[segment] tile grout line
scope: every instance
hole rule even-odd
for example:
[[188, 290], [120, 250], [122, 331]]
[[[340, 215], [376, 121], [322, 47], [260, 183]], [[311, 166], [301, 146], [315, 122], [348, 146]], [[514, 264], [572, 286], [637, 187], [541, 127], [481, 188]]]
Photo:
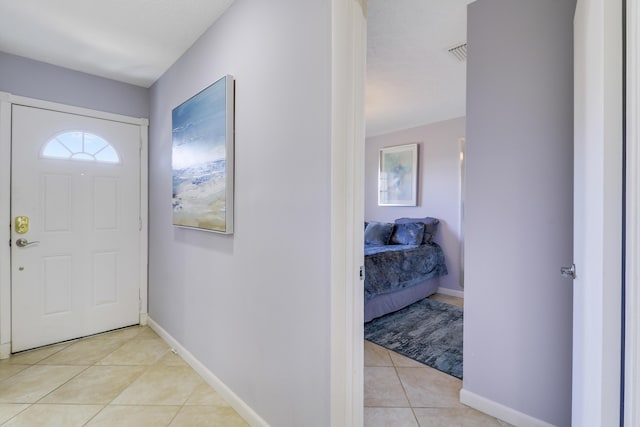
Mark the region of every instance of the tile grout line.
[[115, 352], [120, 349], [126, 344], [132, 341], [137, 338], [141, 331], [135, 335], [123, 341], [122, 345], [112, 351], [96, 362], [93, 366], [144, 366], [144, 369], [115, 396], [95, 414], [88, 420], [82, 426], [86, 426], [108, 407], [129, 387], [138, 379], [148, 371], [151, 365], [98, 365], [96, 364], [108, 357]]

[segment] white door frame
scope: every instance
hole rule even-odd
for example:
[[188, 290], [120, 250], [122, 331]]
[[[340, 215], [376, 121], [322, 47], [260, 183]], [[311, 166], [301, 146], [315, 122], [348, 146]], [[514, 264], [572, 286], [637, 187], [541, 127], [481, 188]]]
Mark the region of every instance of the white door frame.
[[363, 322], [364, 293], [359, 270], [364, 261], [363, 249], [364, 195], [364, 103], [366, 63], [366, 0], [332, 0], [332, 100], [331, 185], [332, 197], [331, 222], [331, 426], [363, 426], [363, 379], [364, 351]]
[[[576, 85], [576, 97], [589, 95], [588, 110], [597, 112], [598, 123], [586, 121], [576, 123], [576, 139], [579, 134], [590, 140], [590, 156], [601, 154], [601, 173], [586, 185], [595, 185], [596, 194], [587, 203], [599, 216], [595, 230], [588, 230], [583, 243], [588, 253], [599, 252], [598, 263], [578, 265], [578, 275], [587, 279], [588, 292], [575, 302], [590, 311], [582, 312], [584, 325], [582, 340], [574, 349], [574, 368], [573, 425], [600, 424], [617, 426], [616, 418], [619, 405], [619, 355], [620, 317], [619, 292], [610, 293], [608, 284], [620, 282], [620, 236], [616, 221], [621, 219], [621, 205], [614, 203], [621, 194], [620, 182], [621, 166], [607, 141], [620, 141], [621, 134], [618, 108], [622, 103], [615, 90], [622, 87], [620, 75], [616, 69], [619, 52], [616, 47], [619, 40], [620, 4], [606, 0], [578, 0], [579, 11], [590, 15], [580, 23], [584, 26], [575, 33], [575, 49], [584, 48], [584, 57], [576, 57], [576, 79], [582, 86]], [[364, 67], [366, 53], [359, 49], [366, 44], [366, 0], [333, 1], [333, 82], [332, 130], [333, 166], [333, 200], [336, 205], [333, 210], [332, 271], [332, 425], [362, 426], [362, 370], [358, 368], [362, 355], [359, 345], [362, 341], [362, 325], [359, 321], [363, 303], [353, 280], [357, 246], [361, 244], [361, 236], [354, 227], [359, 219], [359, 210], [343, 198], [350, 195], [359, 203], [363, 187], [355, 171], [362, 161], [353, 140], [344, 139], [362, 136], [364, 120], [356, 102], [349, 110], [349, 102], [357, 101], [365, 80], [358, 67]], [[627, 248], [627, 274], [628, 302], [627, 356], [626, 413], [629, 426], [637, 425], [640, 417], [640, 267], [635, 263], [640, 255], [640, 198], [636, 197], [627, 201], [629, 207], [627, 229], [630, 238]], [[637, 122], [629, 124], [628, 195], [640, 192], [640, 131]], [[638, 55], [628, 57], [629, 68], [634, 71], [628, 93], [630, 97], [628, 117], [637, 117], [640, 112], [640, 68]], [[629, 40], [628, 51], [639, 52], [640, 44], [637, 28], [640, 23], [640, 11], [635, 1], [629, 1], [629, 28], [635, 29]], [[355, 83], [340, 95], [336, 92], [350, 82]], [[337, 147], [341, 141], [350, 142], [348, 147]], [[359, 5], [364, 15], [354, 14]], [[587, 63], [590, 71], [597, 70], [597, 75], [587, 73]], [[344, 124], [337, 113], [344, 113]], [[576, 103], [577, 109], [585, 105]]]
[[627, 61], [626, 115], [627, 119], [626, 128], [627, 151], [626, 196], [627, 207], [626, 215], [626, 303], [625, 358], [625, 375], [624, 426], [640, 426], [640, 312], [640, 261], [640, 178], [640, 123], [638, 119], [640, 112], [640, 33], [638, 26], [640, 22], [640, 6], [636, 0], [627, 0], [627, 22], [626, 27], [627, 47], [626, 51]]
[[0, 359], [9, 358], [11, 350], [11, 278], [10, 269], [11, 257], [9, 243], [11, 236], [10, 228], [11, 220], [10, 202], [11, 161], [11, 104], [16, 104], [68, 113], [136, 125], [140, 127], [140, 224], [141, 234], [139, 251], [141, 260], [139, 268], [140, 290], [140, 324], [146, 324], [147, 318], [147, 310], [148, 216], [148, 120], [45, 101], [13, 95], [5, 92], [0, 92]]

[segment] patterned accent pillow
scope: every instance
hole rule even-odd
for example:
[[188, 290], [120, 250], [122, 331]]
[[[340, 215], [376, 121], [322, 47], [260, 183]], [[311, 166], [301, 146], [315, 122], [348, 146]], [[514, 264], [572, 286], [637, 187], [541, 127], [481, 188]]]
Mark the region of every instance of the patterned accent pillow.
[[439, 219], [431, 217], [427, 217], [423, 218], [400, 218], [395, 220], [395, 224], [416, 223], [420, 223], [424, 224], [424, 230], [423, 243], [430, 243], [437, 231], [439, 222]]
[[391, 235], [389, 243], [391, 245], [419, 245], [423, 243], [423, 240], [425, 227], [423, 223], [415, 222], [417, 223], [407, 223], [395, 224], [394, 229]]
[[387, 245], [390, 237], [393, 230], [394, 225], [390, 223], [374, 222], [372, 221], [367, 224], [364, 234], [364, 239], [365, 245], [373, 245], [380, 246]]

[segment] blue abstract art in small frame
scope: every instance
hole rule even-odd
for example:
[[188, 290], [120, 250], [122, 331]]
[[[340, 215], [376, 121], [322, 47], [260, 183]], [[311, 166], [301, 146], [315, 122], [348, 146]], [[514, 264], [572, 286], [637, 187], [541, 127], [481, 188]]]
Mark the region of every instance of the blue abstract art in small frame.
[[193, 228], [228, 234], [233, 233], [234, 123], [234, 78], [228, 74], [172, 110], [172, 134], [173, 224], [177, 226]]
[[417, 206], [417, 191], [418, 183], [417, 179], [418, 167], [418, 143], [409, 144], [384, 148], [380, 149], [378, 183], [378, 206]]

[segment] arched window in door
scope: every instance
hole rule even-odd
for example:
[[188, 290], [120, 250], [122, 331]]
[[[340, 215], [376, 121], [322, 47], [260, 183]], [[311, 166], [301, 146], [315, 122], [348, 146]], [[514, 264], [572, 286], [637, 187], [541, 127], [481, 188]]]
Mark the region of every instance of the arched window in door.
[[60, 134], [49, 140], [45, 145], [42, 151], [42, 157], [54, 159], [66, 159], [84, 161], [93, 161], [105, 163], [120, 163], [120, 159], [118, 154], [114, 148], [104, 139], [94, 134], [80, 131], [72, 131]]

